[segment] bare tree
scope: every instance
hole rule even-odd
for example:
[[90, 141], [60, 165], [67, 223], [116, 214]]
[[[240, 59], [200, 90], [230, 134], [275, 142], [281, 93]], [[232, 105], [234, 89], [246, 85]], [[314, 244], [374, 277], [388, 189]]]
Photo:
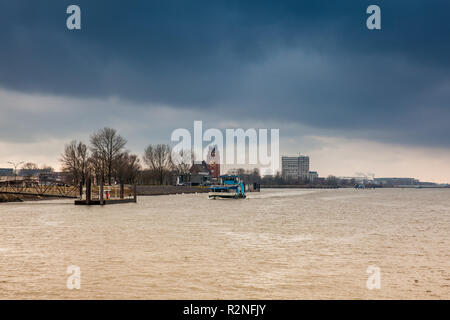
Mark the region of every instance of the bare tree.
[[113, 172], [116, 180], [118, 180], [120, 184], [120, 198], [124, 198], [124, 184], [127, 183], [133, 184], [136, 182], [139, 170], [141, 169], [139, 158], [135, 155], [131, 155], [125, 151], [115, 159], [113, 163]]
[[44, 172], [53, 172], [55, 171], [54, 168], [49, 165], [45, 164], [43, 164], [40, 169], [41, 170]]
[[172, 160], [174, 168], [177, 173], [178, 174], [183, 175], [188, 174], [193, 162], [194, 157], [194, 153], [192, 151], [188, 150], [181, 150], [178, 152], [172, 152]]
[[60, 161], [62, 164], [62, 170], [70, 174], [73, 182], [77, 186], [81, 181], [84, 185], [86, 173], [88, 166], [88, 151], [87, 147], [84, 143], [74, 140], [65, 145], [64, 153], [62, 155]]
[[109, 185], [112, 181], [113, 167], [113, 163], [116, 158], [121, 154], [127, 142], [124, 138], [117, 134], [117, 131], [114, 129], [105, 127], [92, 135], [90, 139], [91, 146], [90, 146], [93, 156], [97, 157], [99, 158], [94, 160], [97, 164], [101, 164], [103, 171], [102, 178], [104, 179], [106, 175]]
[[188, 181], [188, 177], [190, 173], [190, 170], [192, 166], [194, 158], [194, 154], [195, 153], [190, 150], [181, 150], [177, 152], [173, 151], [172, 152], [172, 158], [173, 168], [177, 175], [182, 177], [182, 182]]
[[137, 155], [131, 154], [124, 152], [117, 157], [114, 161], [113, 166], [113, 172], [115, 177], [121, 184], [125, 183], [134, 184], [136, 181], [139, 171], [141, 167], [140, 161]]
[[38, 167], [35, 163], [29, 162], [25, 163], [22, 167], [22, 169], [27, 170], [37, 170], [38, 168]]
[[91, 155], [88, 160], [88, 168], [87, 170], [89, 175], [93, 172], [97, 180], [97, 184], [100, 184], [100, 180], [101, 181], [105, 182], [105, 178], [106, 166], [104, 161], [99, 152], [95, 151], [91, 153]]
[[173, 168], [173, 165], [171, 153], [171, 148], [169, 145], [159, 144], [155, 146], [149, 145], [145, 150], [143, 160], [149, 166], [150, 170], [154, 171], [157, 176], [158, 181], [161, 185], [164, 184], [165, 177], [168, 175]]
[[31, 176], [35, 175], [35, 171], [38, 170], [38, 166], [34, 163], [30, 162], [28, 162], [23, 165], [21, 170], [20, 171], [20, 175], [24, 176], [28, 178], [33, 177]]

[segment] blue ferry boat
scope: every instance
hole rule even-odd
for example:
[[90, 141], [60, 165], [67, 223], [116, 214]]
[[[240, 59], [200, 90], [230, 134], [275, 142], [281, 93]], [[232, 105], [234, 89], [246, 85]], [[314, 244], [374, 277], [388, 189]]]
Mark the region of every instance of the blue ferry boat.
[[228, 175], [220, 176], [220, 184], [211, 186], [209, 193], [209, 198], [215, 199], [218, 198], [226, 198], [241, 199], [246, 198], [245, 191], [245, 187], [242, 181], [240, 176]]

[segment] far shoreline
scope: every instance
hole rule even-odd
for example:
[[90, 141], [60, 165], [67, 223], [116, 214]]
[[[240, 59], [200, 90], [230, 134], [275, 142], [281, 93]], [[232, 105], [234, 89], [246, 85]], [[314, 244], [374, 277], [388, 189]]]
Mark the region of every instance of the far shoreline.
[[431, 186], [413, 185], [391, 186], [382, 186], [378, 185], [372, 186], [372, 185], [361, 188], [357, 188], [354, 186], [338, 186], [316, 185], [260, 185], [260, 189], [450, 189], [450, 186]]
[[[187, 194], [208, 193], [209, 188], [205, 186], [180, 186], [166, 185], [162, 186], [152, 185], [137, 185], [137, 196], [159, 196], [168, 195]], [[357, 188], [350, 186], [338, 186], [316, 185], [260, 185], [261, 189], [319, 189], [325, 190], [326, 189], [351, 189], [362, 190], [369, 189], [367, 190], [382, 189], [450, 189], [450, 186], [418, 186], [414, 185], [408, 186], [369, 186], [365, 188]], [[30, 195], [16, 194], [0, 192], [0, 204], [5, 203], [31, 202], [49, 200], [57, 200], [62, 198], [49, 196]]]

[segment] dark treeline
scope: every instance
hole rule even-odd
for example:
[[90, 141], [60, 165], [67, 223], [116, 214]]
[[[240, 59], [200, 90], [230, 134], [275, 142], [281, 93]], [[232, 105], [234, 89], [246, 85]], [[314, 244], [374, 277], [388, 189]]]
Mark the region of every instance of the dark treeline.
[[144, 155], [142, 160], [136, 155], [129, 152], [126, 148], [127, 140], [118, 134], [116, 130], [111, 128], [103, 128], [90, 136], [89, 146], [83, 142], [74, 140], [65, 145], [64, 151], [60, 160], [63, 172], [65, 172], [71, 184], [78, 185], [85, 182], [88, 176], [93, 177], [98, 185], [101, 182], [111, 185], [115, 183], [126, 184], [154, 184], [158, 185], [167, 184], [172, 184], [175, 175], [185, 174], [189, 171], [190, 165], [186, 156], [185, 158], [182, 151], [177, 159], [173, 159], [171, 146], [162, 144], [154, 145], [149, 145], [144, 151]]
[[261, 177], [259, 169], [256, 168], [251, 170], [246, 170], [241, 168], [239, 169], [233, 169], [228, 172], [228, 174], [238, 175], [242, 177], [245, 182], [250, 184], [257, 183], [261, 185], [296, 185], [309, 186], [307, 185], [316, 186], [320, 185], [327, 186], [345, 186], [349, 185], [353, 186], [357, 183], [355, 181], [351, 181], [341, 180], [333, 176], [329, 176], [326, 178], [319, 178], [315, 181], [311, 181], [307, 179], [284, 179], [280, 172], [277, 172], [276, 175], [268, 175]]
[[340, 181], [336, 177], [332, 176], [328, 176], [327, 178], [318, 178], [312, 181], [306, 178], [293, 179], [293, 178], [288, 179], [284, 178], [279, 172], [274, 176], [265, 176], [262, 180], [261, 184], [266, 185], [302, 185], [309, 186], [307, 185], [317, 186], [319, 185], [335, 187], [340, 185]]

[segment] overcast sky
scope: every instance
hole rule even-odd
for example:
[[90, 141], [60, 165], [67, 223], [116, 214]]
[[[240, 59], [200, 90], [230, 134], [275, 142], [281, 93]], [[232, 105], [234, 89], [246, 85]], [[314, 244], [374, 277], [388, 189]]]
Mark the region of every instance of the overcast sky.
[[[336, 1], [246, 1], [242, 0], [148, 1], [21, 1], [0, 0], [0, 167], [8, 167], [7, 161], [31, 161], [58, 167], [58, 159], [65, 143], [73, 139], [88, 141], [89, 134], [100, 127], [112, 126], [128, 139], [130, 151], [140, 154], [148, 143], [169, 143], [172, 130], [183, 127], [191, 130], [194, 120], [203, 120], [205, 128], [280, 128], [281, 154], [307, 154], [311, 156], [311, 169], [318, 170], [320, 175], [352, 176], [359, 172], [370, 172], [378, 176], [414, 177], [435, 182], [450, 182], [450, 1], [370, 1], [358, 0]], [[66, 7], [71, 4], [80, 5], [82, 14], [82, 30], [71, 31], [66, 28]], [[371, 3], [381, 6], [382, 30], [367, 30], [365, 10]]]

